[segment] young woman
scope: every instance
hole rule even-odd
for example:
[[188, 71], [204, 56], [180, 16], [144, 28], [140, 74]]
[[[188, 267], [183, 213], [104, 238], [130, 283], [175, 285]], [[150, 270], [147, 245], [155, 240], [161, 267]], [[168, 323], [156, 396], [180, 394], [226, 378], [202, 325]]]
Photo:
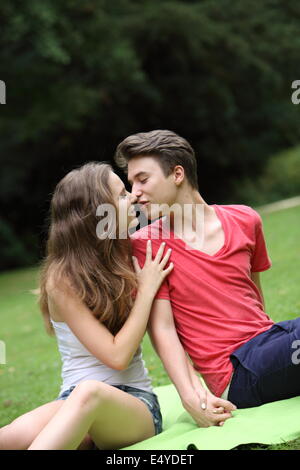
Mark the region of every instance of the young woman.
[[[123, 183], [108, 164], [92, 162], [70, 172], [57, 184], [51, 203], [51, 217], [46, 258], [42, 267], [40, 285], [40, 305], [47, 331], [56, 335], [62, 362], [62, 384], [60, 396], [55, 400], [21, 416], [0, 430], [0, 449], [86, 449], [93, 445], [100, 449], [118, 449], [151, 437], [161, 431], [161, 416], [157, 398], [153, 391], [141, 354], [140, 343], [144, 335], [154, 297], [162, 282], [173, 268], [172, 263], [165, 269], [170, 257], [170, 250], [163, 256], [165, 246], [161, 245], [153, 261], [150, 241], [148, 244], [146, 260], [142, 269], [132, 257], [129, 237], [120, 236], [134, 221], [134, 215], [128, 215], [124, 223], [124, 213], [128, 214], [133, 207], [134, 199], [126, 190]], [[103, 236], [99, 231], [99, 209], [105, 204], [115, 210], [116, 220], [107, 222], [104, 228], [115, 227], [116, 236]]]

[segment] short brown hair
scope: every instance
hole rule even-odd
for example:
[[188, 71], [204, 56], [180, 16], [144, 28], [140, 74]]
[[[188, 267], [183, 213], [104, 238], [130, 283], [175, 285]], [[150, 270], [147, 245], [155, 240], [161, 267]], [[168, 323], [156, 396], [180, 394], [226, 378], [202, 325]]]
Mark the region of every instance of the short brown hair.
[[166, 178], [170, 175], [176, 165], [180, 165], [184, 168], [187, 179], [192, 188], [198, 190], [197, 171], [197, 163], [194, 150], [186, 140], [170, 130], [155, 130], [149, 132], [139, 133], [129, 136], [122, 141], [117, 147], [115, 155], [115, 163], [127, 173], [128, 161], [136, 156], [151, 156], [158, 157], [158, 161]]

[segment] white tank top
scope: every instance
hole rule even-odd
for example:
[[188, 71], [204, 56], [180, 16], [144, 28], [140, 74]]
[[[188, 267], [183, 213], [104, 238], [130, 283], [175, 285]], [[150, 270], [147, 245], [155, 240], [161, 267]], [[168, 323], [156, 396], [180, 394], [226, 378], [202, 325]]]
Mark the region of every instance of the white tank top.
[[98, 380], [111, 385], [126, 385], [141, 389], [153, 393], [150, 379], [143, 359], [141, 346], [140, 345], [127, 369], [121, 371], [112, 369], [101, 362], [87, 350], [74, 334], [67, 324], [63, 322], [56, 322], [50, 319], [54, 329], [62, 362], [62, 384], [60, 393], [76, 385], [85, 380]]

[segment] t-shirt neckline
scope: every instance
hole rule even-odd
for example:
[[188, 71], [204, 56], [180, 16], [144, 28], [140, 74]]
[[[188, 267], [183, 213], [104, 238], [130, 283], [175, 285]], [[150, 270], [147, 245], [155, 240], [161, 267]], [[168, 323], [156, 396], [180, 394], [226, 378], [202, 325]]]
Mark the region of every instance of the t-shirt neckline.
[[[224, 242], [222, 247], [215, 253], [211, 255], [202, 251], [198, 249], [194, 249], [190, 246], [187, 251], [192, 251], [192, 252], [197, 254], [200, 256], [207, 257], [208, 259], [212, 259], [216, 258], [226, 249], [227, 243], [227, 232], [226, 221], [220, 209], [216, 204], [212, 204], [211, 207], [213, 207], [216, 215], [220, 222], [223, 230], [224, 236]], [[177, 240], [182, 244], [189, 246], [184, 240], [179, 237], [176, 237], [176, 241]], [[171, 231], [173, 235], [174, 238], [174, 232], [172, 231]]]

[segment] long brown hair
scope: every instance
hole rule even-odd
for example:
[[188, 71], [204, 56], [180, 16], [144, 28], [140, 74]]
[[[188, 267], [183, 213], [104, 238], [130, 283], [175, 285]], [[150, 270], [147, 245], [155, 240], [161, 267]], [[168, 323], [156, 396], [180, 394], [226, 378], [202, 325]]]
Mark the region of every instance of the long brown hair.
[[[116, 334], [124, 323], [133, 305], [132, 293], [137, 287], [136, 277], [131, 260], [131, 247], [129, 238], [123, 239], [98, 239], [96, 232], [96, 227], [99, 220], [96, 216], [97, 207], [101, 204], [111, 204], [116, 208], [108, 181], [112, 168], [108, 163], [90, 162], [68, 173], [57, 185], [52, 197], [50, 211], [50, 226], [46, 249], [46, 256], [42, 263], [40, 275], [40, 292], [39, 303], [43, 316], [47, 332], [53, 335], [53, 328], [50, 319], [46, 286], [51, 272], [57, 283], [62, 278], [68, 281], [85, 304], [93, 313], [112, 333]], [[118, 221], [116, 221], [116, 233], [118, 233]]]

